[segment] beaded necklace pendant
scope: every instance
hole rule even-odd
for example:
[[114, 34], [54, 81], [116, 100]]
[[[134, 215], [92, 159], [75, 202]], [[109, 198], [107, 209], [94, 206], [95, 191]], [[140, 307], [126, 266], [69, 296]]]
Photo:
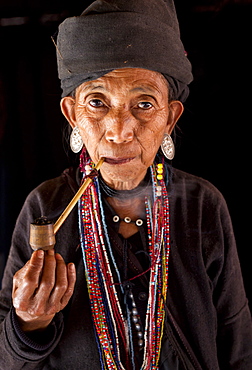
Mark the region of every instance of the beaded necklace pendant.
[[[148, 245], [151, 264], [149, 271], [150, 278], [149, 283], [149, 294], [145, 324], [145, 328], [142, 327], [132, 293], [130, 289], [130, 285], [123, 281], [115, 261], [113, 253], [113, 247], [110, 240], [106, 225], [99, 186], [99, 182], [96, 178], [84, 194], [79, 202], [79, 223], [84, 265], [93, 320], [102, 369], [135, 369], [134, 356], [134, 348], [132, 338], [132, 324], [138, 333], [138, 345], [143, 351], [143, 362], [140, 370], [158, 369], [165, 315], [165, 306], [168, 282], [169, 242], [169, 207], [168, 196], [163, 176], [163, 163], [151, 166], [151, 177], [153, 192], [153, 200], [146, 198], [145, 202], [148, 233]], [[119, 283], [122, 294], [125, 298], [127, 315], [125, 316], [119, 301], [112, 272], [112, 267]], [[82, 163], [82, 168], [92, 165], [90, 159]], [[123, 362], [121, 355], [124, 350]]]

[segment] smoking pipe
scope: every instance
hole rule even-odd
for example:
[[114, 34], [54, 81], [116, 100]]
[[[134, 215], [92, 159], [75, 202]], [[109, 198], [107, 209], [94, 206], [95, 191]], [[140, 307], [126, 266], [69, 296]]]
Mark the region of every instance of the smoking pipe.
[[44, 216], [40, 217], [30, 224], [30, 239], [29, 241], [32, 249], [35, 250], [41, 249], [46, 250], [53, 249], [56, 242], [55, 235], [74, 207], [93, 179], [96, 175], [101, 166], [104, 161], [104, 158], [101, 158], [97, 164], [93, 169], [81, 186], [73, 198], [57, 220], [54, 224]]

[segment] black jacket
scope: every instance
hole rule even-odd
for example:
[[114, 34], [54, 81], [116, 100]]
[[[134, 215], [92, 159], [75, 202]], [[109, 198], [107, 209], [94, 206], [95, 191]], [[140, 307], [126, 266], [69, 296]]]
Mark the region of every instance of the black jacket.
[[[166, 370], [168, 363], [173, 362], [176, 369], [226, 370], [231, 369], [252, 370], [252, 324], [244, 289], [230, 217], [223, 197], [213, 185], [202, 179], [169, 167], [168, 191], [170, 203], [171, 248], [169, 266], [169, 282], [167, 302], [167, 315], [160, 362], [160, 370]], [[91, 369], [98, 370], [100, 366], [91, 318], [81, 253], [79, 246], [78, 222], [77, 209], [72, 212], [56, 235], [56, 251], [62, 255], [66, 262], [75, 262], [77, 270], [77, 282], [73, 297], [64, 311], [58, 314], [44, 336], [39, 338], [29, 338], [18, 328], [11, 302], [12, 279], [15, 272], [22, 267], [31, 255], [32, 251], [29, 245], [29, 224], [42, 215], [48, 216], [54, 222], [72, 198], [78, 187], [75, 170], [68, 169], [58, 178], [44, 182], [29, 195], [19, 216], [13, 235], [12, 245], [3, 280], [0, 298], [0, 370], [38, 369], [75, 370]]]

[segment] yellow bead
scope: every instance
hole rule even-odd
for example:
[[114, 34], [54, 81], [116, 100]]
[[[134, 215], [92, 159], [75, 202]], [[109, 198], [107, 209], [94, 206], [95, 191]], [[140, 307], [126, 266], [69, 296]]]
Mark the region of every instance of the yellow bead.
[[163, 169], [162, 168], [158, 168], [157, 171], [158, 174], [162, 174], [163, 173]]
[[163, 164], [162, 163], [158, 163], [160, 164], [157, 164], [157, 168], [163, 168]]
[[158, 180], [162, 180], [163, 178], [164, 177], [160, 174], [158, 174], [157, 177]]

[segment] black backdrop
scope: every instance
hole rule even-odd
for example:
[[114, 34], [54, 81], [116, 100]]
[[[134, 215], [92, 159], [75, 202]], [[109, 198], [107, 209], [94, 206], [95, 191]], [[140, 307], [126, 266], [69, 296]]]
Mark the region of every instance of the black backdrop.
[[[185, 112], [179, 123], [176, 136], [176, 145], [177, 151], [174, 166], [207, 179], [213, 183], [223, 194], [227, 201], [232, 218], [248, 297], [252, 302], [252, 289], [250, 279], [250, 268], [251, 227], [250, 174], [251, 90], [251, 61], [252, 1], [191, 1], [175, 0], [181, 28], [182, 39], [189, 57], [193, 65], [194, 81], [191, 85], [191, 93], [185, 105]], [[9, 248], [11, 235], [16, 218], [27, 194], [42, 181], [56, 176], [71, 163], [64, 145], [64, 128], [66, 124], [59, 107], [60, 91], [56, 68], [55, 48], [50, 37], [56, 30], [59, 23], [67, 16], [79, 14], [91, 1], [71, 1], [1, 0], [0, 7], [0, 223], [0, 276], [3, 269]]]

